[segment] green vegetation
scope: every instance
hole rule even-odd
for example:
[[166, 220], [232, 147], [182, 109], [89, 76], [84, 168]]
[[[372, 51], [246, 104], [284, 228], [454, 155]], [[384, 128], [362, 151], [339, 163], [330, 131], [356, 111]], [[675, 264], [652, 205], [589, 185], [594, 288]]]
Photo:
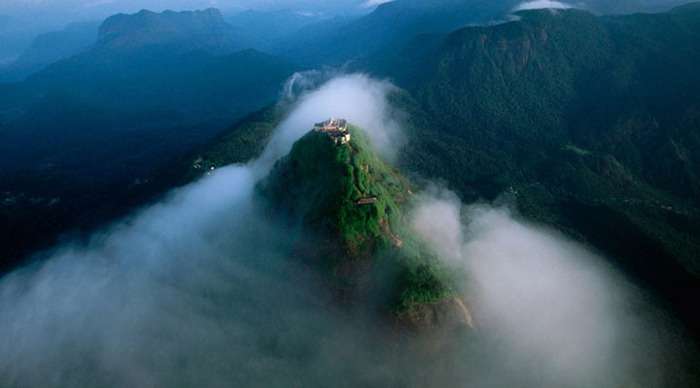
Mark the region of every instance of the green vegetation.
[[392, 78], [405, 90], [392, 95], [389, 102], [407, 113], [404, 127], [409, 139], [398, 164], [401, 170], [444, 181], [467, 202], [496, 199], [506, 192], [524, 217], [554, 227], [583, 242], [603, 251], [625, 270], [654, 287], [691, 316], [696, 315], [685, 301], [696, 288], [700, 269], [700, 134], [700, 55], [700, 8], [696, 4], [662, 14], [597, 17], [579, 10], [522, 12], [522, 21], [493, 26], [465, 28], [446, 35], [421, 36], [407, 46], [402, 45], [386, 50], [369, 65], [373, 73]]
[[193, 152], [182, 160], [184, 165], [180, 169], [186, 171], [184, 175], [181, 171], [176, 171], [177, 176], [174, 180], [182, 182], [188, 182], [200, 176], [211, 167], [218, 167], [233, 164], [245, 163], [261, 154], [273, 131], [280, 122], [286, 110], [284, 106], [274, 105], [253, 113], [235, 124], [219, 136]]
[[[522, 20], [497, 26], [465, 28], [432, 41], [431, 46], [411, 53], [397, 48], [399, 55], [388, 53], [378, 70], [384, 75], [394, 77], [407, 91], [393, 101], [412, 117], [407, 123], [411, 141], [402, 154], [400, 168], [445, 181], [467, 202], [484, 199], [493, 200], [506, 193], [525, 217], [554, 227], [605, 252], [621, 268], [657, 290], [700, 328], [700, 318], [687, 303], [690, 294], [700, 296], [697, 287], [700, 271], [700, 115], [700, 8], [695, 5], [680, 8], [666, 14], [642, 14], [598, 17], [579, 10], [522, 12]], [[414, 69], [406, 69], [390, 59], [392, 55], [403, 63], [420, 64]]]
[[346, 145], [335, 145], [325, 133], [310, 132], [294, 145], [289, 155], [277, 163], [267, 179], [258, 188], [272, 209], [299, 224], [305, 235], [310, 232], [316, 237], [308, 255], [323, 268], [343, 287], [359, 288], [359, 279], [369, 276], [376, 280], [368, 288], [385, 288], [388, 283], [396, 286], [388, 291], [393, 308], [397, 314], [427, 303], [433, 303], [451, 295], [448, 277], [437, 261], [412, 234], [405, 224], [403, 210], [410, 199], [411, 191], [409, 182], [379, 158], [360, 129], [349, 125], [352, 140]]
[[[294, 216], [302, 216], [306, 224], [337, 233], [347, 251], [356, 257], [371, 251], [373, 243], [388, 244], [387, 230], [395, 221], [399, 203], [406, 200], [408, 185], [397, 173], [381, 162], [373, 152], [368, 151], [366, 140], [359, 130], [351, 127], [352, 141], [346, 146], [334, 147], [327, 135], [312, 131], [295, 144], [288, 156], [277, 164], [264, 185], [272, 200], [278, 207], [290, 210]], [[369, 205], [356, 205], [362, 198], [376, 198], [376, 202]]]
[[426, 264], [406, 266], [400, 277], [397, 289], [400, 293], [394, 307], [396, 313], [400, 314], [408, 312], [421, 305], [434, 303], [454, 295], [445, 279], [447, 278], [446, 274], [438, 272], [441, 268], [434, 265]]

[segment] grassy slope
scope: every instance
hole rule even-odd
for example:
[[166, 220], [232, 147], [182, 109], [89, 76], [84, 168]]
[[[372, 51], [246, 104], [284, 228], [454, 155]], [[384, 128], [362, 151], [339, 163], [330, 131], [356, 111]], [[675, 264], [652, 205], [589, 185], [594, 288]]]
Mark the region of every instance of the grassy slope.
[[[369, 276], [374, 283], [366, 287], [384, 288], [389, 284], [394, 285], [389, 291], [392, 305], [397, 312], [406, 312], [421, 304], [436, 302], [451, 295], [446, 274], [436, 261], [411, 234], [406, 226], [403, 211], [410, 197], [410, 184], [395, 170], [383, 162], [372, 149], [362, 131], [351, 126], [352, 140], [349, 145], [334, 146], [325, 134], [311, 132], [295, 144], [289, 155], [278, 163], [260, 188], [273, 207], [295, 220], [301, 220], [302, 227], [313, 232], [318, 238], [312, 249], [315, 260], [332, 275], [338, 283], [358, 287], [358, 278]], [[369, 205], [356, 205], [358, 199], [376, 196], [377, 202]], [[367, 273], [365, 265], [369, 261], [372, 269]], [[396, 244], [401, 239], [400, 249]]]

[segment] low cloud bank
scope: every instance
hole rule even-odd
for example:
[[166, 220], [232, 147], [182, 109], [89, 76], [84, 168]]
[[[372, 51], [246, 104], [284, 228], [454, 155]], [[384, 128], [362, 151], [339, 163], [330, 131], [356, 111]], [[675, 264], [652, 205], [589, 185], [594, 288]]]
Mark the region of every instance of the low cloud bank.
[[[370, 325], [359, 317], [346, 316], [336, 311], [326, 290], [315, 288], [315, 278], [293, 261], [289, 232], [258, 214], [253, 201], [255, 184], [316, 122], [332, 116], [344, 117], [365, 128], [378, 147], [388, 152], [386, 140], [398, 134], [398, 127], [387, 114], [386, 94], [394, 87], [360, 74], [335, 77], [314, 90], [305, 90], [295, 103], [293, 111], [278, 127], [261, 157], [250, 164], [220, 168], [212, 175], [175, 192], [166, 199], [93, 236], [89, 243], [58, 247], [48, 260], [8, 275], [0, 280], [0, 350], [0, 387], [64, 386], [99, 387], [282, 385], [297, 382], [331, 382], [344, 370], [365, 371], [367, 379], [374, 368], [368, 363], [381, 353], [364, 354], [362, 361], [348, 359], [340, 365], [333, 365], [340, 359], [354, 357], [373, 348], [359, 339], [374, 340]], [[360, 331], [363, 326], [370, 326], [366, 333]]]
[[566, 9], [573, 8], [573, 6], [569, 4], [563, 2], [551, 0], [534, 0], [532, 1], [527, 1], [520, 4], [514, 8], [514, 11], [532, 10], [539, 9]]
[[[683, 352], [691, 350], [683, 345], [684, 333], [648, 301], [646, 296], [622, 277], [601, 258], [556, 232], [517, 221], [507, 209], [481, 205], [464, 207], [454, 193], [433, 187], [421, 196], [412, 214], [413, 227], [454, 272], [461, 273], [465, 296], [471, 306], [477, 327], [499, 365], [520, 374], [519, 384], [530, 381], [523, 386], [583, 386], [611, 387], [622, 386], [667, 386], [673, 379], [688, 375], [688, 365], [682, 366]], [[500, 382], [501, 386], [512, 386], [511, 376]]]
[[465, 298], [475, 314], [477, 330], [469, 333], [442, 333], [440, 348], [432, 337], [403, 337], [373, 318], [337, 306], [321, 280], [294, 259], [294, 235], [256, 211], [254, 185], [312, 124], [329, 116], [342, 116], [367, 129], [371, 138], [389, 156], [391, 141], [401, 133], [385, 97], [394, 87], [361, 75], [340, 76], [299, 97], [293, 110], [276, 131], [261, 158], [246, 165], [223, 168], [93, 237], [90, 243], [58, 247], [49, 260], [0, 278], [0, 387], [41, 387], [64, 386], [95, 387], [366, 386], [575, 387], [664, 386], [669, 375], [680, 376], [674, 358], [666, 353], [666, 332], [671, 326], [662, 326], [637, 314], [648, 306], [594, 255], [548, 231], [517, 222], [506, 211], [482, 206], [464, 209], [454, 194], [432, 189], [420, 197], [412, 215], [414, 227], [464, 282]]
[[361, 6], [364, 8], [370, 8], [375, 7], [392, 1], [394, 0], [365, 0], [362, 4]]

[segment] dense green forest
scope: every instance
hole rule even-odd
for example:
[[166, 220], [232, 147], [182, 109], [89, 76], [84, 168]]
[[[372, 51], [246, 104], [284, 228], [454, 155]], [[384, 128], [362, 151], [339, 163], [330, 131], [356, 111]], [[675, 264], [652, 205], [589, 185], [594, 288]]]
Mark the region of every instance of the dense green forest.
[[[409, 87], [416, 102], [406, 109], [417, 109], [427, 122], [417, 124], [417, 138], [405, 155], [406, 166], [429, 176], [441, 176], [470, 199], [483, 198], [491, 199], [508, 192], [524, 215], [564, 230], [613, 256], [621, 266], [661, 290], [678, 304], [689, 295], [696, 295], [700, 261], [698, 172], [700, 168], [698, 133], [700, 47], [696, 44], [700, 28], [700, 8], [690, 5], [665, 14], [598, 17], [576, 10], [555, 12], [543, 11], [521, 13], [522, 21], [489, 28], [468, 28], [452, 33], [435, 46], [434, 55], [423, 65], [430, 70], [420, 84]], [[686, 304], [685, 313], [698, 317]]]

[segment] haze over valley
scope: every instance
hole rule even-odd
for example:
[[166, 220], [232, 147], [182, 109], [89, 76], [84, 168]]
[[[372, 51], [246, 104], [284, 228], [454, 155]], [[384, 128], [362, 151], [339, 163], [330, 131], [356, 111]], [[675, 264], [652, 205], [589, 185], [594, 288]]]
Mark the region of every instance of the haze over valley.
[[0, 9], [0, 387], [158, 387], [189, 386], [689, 387], [700, 386], [700, 315], [694, 305], [700, 289], [700, 3], [670, 0], [586, 1], [437, 0], [239, 1], [110, 2], [9, 0]]

